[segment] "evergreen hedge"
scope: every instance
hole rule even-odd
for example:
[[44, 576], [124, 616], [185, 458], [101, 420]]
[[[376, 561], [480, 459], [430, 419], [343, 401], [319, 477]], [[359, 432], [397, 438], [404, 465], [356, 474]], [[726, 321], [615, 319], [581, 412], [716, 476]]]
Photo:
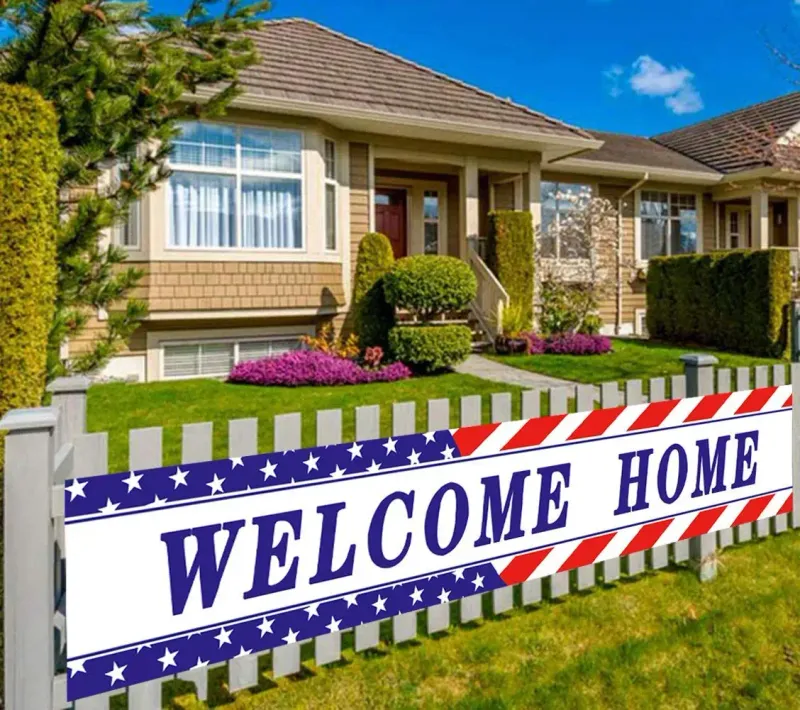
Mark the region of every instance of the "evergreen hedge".
[[56, 288], [56, 229], [58, 217], [57, 186], [61, 155], [55, 110], [36, 91], [24, 86], [0, 85], [0, 416], [12, 408], [39, 406], [45, 383], [48, 334], [52, 320]]
[[532, 327], [533, 316], [534, 268], [534, 233], [531, 213], [522, 211], [494, 211], [489, 214], [489, 230], [487, 244], [487, 264], [508, 293], [512, 304], [518, 304], [522, 307], [527, 330]]
[[354, 330], [359, 340], [359, 345], [363, 348], [377, 345], [385, 349], [388, 345], [388, 333], [394, 323], [394, 309], [387, 301], [384, 290], [384, 277], [391, 270], [394, 263], [394, 257], [391, 245], [387, 237], [379, 233], [372, 232], [366, 234], [359, 243], [354, 282], [353, 302], [354, 306]]
[[788, 310], [791, 293], [790, 256], [787, 250], [770, 249], [754, 251], [740, 250], [699, 255], [686, 255], [652, 258], [649, 263], [647, 278], [647, 325], [650, 336], [660, 340], [707, 345], [726, 350], [766, 357], [782, 357], [789, 351]]
[[450, 324], [452, 325], [404, 325], [394, 327], [389, 334], [389, 343], [392, 356], [420, 374], [428, 374], [450, 368], [465, 360], [470, 355], [472, 344], [472, 334], [470, 328], [465, 325]]

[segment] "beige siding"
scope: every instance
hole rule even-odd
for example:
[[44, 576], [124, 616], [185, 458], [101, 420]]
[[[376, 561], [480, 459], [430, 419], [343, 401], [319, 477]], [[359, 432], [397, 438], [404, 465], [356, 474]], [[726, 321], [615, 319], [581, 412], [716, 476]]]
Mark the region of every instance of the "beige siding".
[[368, 145], [360, 143], [350, 143], [350, 239], [351, 261], [351, 273], [355, 272], [359, 244], [364, 235], [369, 231], [369, 173]]
[[515, 182], [504, 182], [493, 185], [494, 195], [494, 210], [515, 210]]
[[457, 176], [448, 176], [447, 183], [447, 254], [454, 256], [459, 256], [460, 228], [461, 217], [460, 198], [460, 182]]
[[703, 199], [702, 216], [703, 220], [702, 225], [702, 234], [703, 252], [710, 252], [716, 249], [716, 227], [715, 214], [716, 206], [710, 194], [704, 194]]

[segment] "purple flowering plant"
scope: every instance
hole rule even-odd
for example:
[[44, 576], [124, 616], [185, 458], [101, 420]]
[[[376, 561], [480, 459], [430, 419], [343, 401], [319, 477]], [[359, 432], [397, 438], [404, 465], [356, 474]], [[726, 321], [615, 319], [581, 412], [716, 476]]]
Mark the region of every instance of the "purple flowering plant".
[[541, 337], [532, 332], [523, 334], [528, 343], [527, 354], [531, 355], [538, 354], [558, 354], [585, 355], [604, 354], [611, 350], [611, 341], [607, 336], [576, 333], [555, 334], [545, 338]]

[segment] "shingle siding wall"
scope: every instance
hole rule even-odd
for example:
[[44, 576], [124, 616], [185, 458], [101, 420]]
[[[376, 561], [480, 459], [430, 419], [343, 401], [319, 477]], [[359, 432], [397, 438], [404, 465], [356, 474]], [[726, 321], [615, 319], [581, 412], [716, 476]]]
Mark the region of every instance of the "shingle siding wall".
[[350, 191], [350, 239], [351, 261], [351, 274], [355, 273], [358, 250], [361, 239], [369, 230], [369, 145], [362, 143], [350, 143]]

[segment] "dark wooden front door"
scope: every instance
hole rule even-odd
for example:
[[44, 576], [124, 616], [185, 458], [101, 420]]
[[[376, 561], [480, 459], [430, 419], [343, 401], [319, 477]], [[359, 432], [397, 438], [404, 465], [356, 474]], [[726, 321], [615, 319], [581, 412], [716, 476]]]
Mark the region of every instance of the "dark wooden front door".
[[375, 194], [375, 215], [376, 231], [387, 236], [391, 243], [395, 258], [401, 258], [407, 254], [406, 211], [406, 191], [401, 189], [389, 189], [377, 188]]

